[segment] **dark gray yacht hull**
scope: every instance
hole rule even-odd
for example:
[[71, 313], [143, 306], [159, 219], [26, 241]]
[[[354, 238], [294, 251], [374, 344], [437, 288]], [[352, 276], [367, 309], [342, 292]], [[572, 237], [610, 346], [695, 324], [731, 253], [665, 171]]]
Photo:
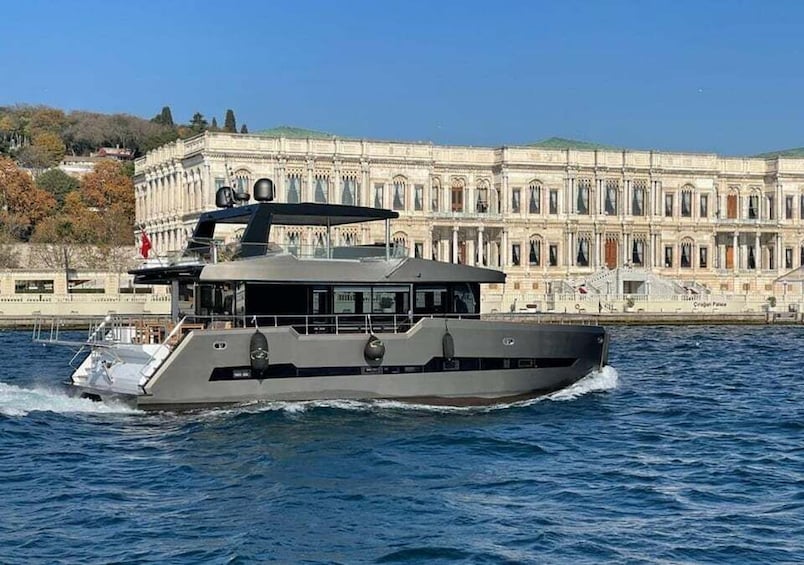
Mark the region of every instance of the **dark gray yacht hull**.
[[[384, 343], [385, 353], [379, 361], [367, 361], [364, 350], [369, 337], [366, 333], [315, 334], [301, 335], [289, 326], [260, 328], [268, 343], [268, 369], [257, 372], [251, 368], [250, 343], [256, 328], [244, 328], [194, 331], [183, 340], [141, 388], [141, 394], [129, 396], [141, 409], [171, 409], [270, 400], [294, 401], [332, 399], [387, 399], [449, 405], [485, 404], [547, 393], [567, 386], [607, 364], [608, 339], [604, 329], [596, 326], [535, 324], [434, 318], [421, 320], [405, 333], [376, 333]], [[84, 392], [102, 398], [115, 393], [114, 386], [97, 388], [86, 384], [81, 387]], [[445, 352], [444, 336], [449, 331], [454, 350]]]

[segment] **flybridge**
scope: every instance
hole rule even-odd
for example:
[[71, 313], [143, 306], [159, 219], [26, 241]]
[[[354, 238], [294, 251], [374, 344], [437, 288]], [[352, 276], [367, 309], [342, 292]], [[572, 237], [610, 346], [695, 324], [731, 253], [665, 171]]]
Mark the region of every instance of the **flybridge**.
[[[289, 243], [287, 251], [292, 255], [313, 258], [338, 258], [385, 257], [386, 261], [394, 257], [401, 257], [405, 250], [392, 246], [390, 235], [390, 220], [400, 217], [397, 211], [357, 206], [314, 203], [273, 203], [274, 191], [273, 182], [269, 179], [259, 179], [254, 186], [254, 198], [259, 202], [249, 205], [250, 195], [243, 191], [235, 191], [228, 187], [220, 187], [216, 194], [216, 204], [220, 209], [201, 214], [184, 251], [171, 259], [160, 258], [131, 271], [139, 284], [164, 284], [176, 279], [195, 279], [205, 265], [223, 260], [261, 257], [283, 249], [271, 241], [271, 225], [326, 227], [326, 233], [311, 251], [298, 243]], [[381, 220], [385, 222], [385, 244], [352, 245], [332, 248], [332, 227]], [[216, 227], [222, 225], [245, 225], [236, 242], [225, 244], [220, 234], [216, 234]]]
[[356, 206], [310, 203], [274, 203], [274, 185], [270, 179], [259, 179], [254, 186], [254, 197], [259, 203], [242, 205], [250, 199], [249, 194], [241, 191], [234, 191], [228, 187], [220, 187], [216, 194], [216, 205], [222, 209], [201, 214], [187, 249], [190, 253], [202, 253], [207, 251], [214, 235], [216, 224], [242, 224], [246, 226], [240, 241], [242, 246], [239, 257], [250, 257], [264, 255], [266, 242], [270, 241], [270, 229], [272, 225], [323, 226], [327, 227], [327, 243], [331, 241], [329, 229], [334, 226], [381, 220], [386, 222], [386, 256], [390, 257], [390, 220], [400, 217], [396, 211]]
[[[241, 239], [243, 246], [241, 257], [264, 255], [265, 242], [269, 240], [271, 225], [314, 226], [331, 227], [357, 223], [384, 220], [389, 227], [388, 221], [399, 217], [397, 212], [388, 210], [344, 205], [304, 203], [295, 204], [273, 203], [259, 203], [237, 207], [228, 208], [202, 214], [186, 250], [192, 252], [202, 252], [208, 249], [208, 243], [213, 237], [216, 224], [242, 224], [246, 226]], [[389, 238], [386, 238], [386, 244], [390, 245]]]

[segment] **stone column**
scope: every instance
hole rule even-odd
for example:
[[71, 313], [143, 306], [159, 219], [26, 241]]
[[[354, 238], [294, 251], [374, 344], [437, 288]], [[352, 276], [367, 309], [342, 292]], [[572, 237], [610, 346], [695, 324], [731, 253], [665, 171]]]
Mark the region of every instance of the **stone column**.
[[340, 164], [336, 163], [332, 175], [332, 185], [327, 196], [327, 203], [344, 204], [341, 201], [342, 194], [341, 183], [341, 175], [339, 165]]
[[630, 247], [629, 243], [631, 238], [628, 233], [623, 233], [622, 250], [622, 258], [620, 261], [620, 265], [625, 266], [626, 263], [628, 263], [628, 250]]
[[782, 253], [782, 241], [780, 233], [775, 233], [775, 256], [774, 267], [777, 272], [782, 270], [782, 260], [783, 262]]
[[568, 266], [573, 267], [575, 266], [575, 258], [576, 260], [574, 241], [575, 239], [573, 231], [568, 233]]
[[365, 206], [369, 206], [371, 201], [371, 196], [370, 177], [368, 163], [363, 163], [362, 180], [360, 190], [356, 192], [358, 201], [355, 203], [358, 205]]
[[308, 162], [307, 169], [307, 174], [306, 183], [301, 187], [300, 202], [312, 202], [314, 193], [313, 180], [313, 168], [312, 163]]
[[632, 181], [629, 179], [623, 181], [622, 197], [622, 201], [618, 203], [618, 210], [620, 213], [621, 218], [625, 218], [626, 216], [630, 216], [630, 212], [629, 208], [632, 198], [631, 194], [632, 186]]
[[432, 259], [432, 249], [433, 233], [433, 229], [431, 225], [427, 230], [426, 239], [423, 246], [423, 258], [428, 259]]
[[475, 241], [471, 237], [467, 237], [465, 241], [466, 253], [466, 264], [472, 266], [476, 265], [475, 253], [476, 253], [475, 245]]
[[760, 271], [762, 266], [761, 263], [760, 240], [760, 234], [758, 231], [755, 235], [754, 255], [755, 259], [755, 270]]
[[603, 234], [598, 232], [594, 234], [594, 250], [593, 267], [597, 269], [602, 265], [601, 258], [601, 249], [604, 238]]
[[510, 208], [511, 204], [511, 195], [509, 187], [509, 180], [507, 171], [503, 171], [502, 177], [501, 200], [499, 203], [499, 213], [506, 214]]
[[500, 265], [504, 270], [508, 263], [508, 252], [509, 254], [508, 245], [508, 236], [507, 232], [504, 228], [501, 233], [500, 258]]
[[458, 243], [458, 236], [459, 226], [453, 226], [453, 233], [452, 256], [452, 263], [457, 265], [459, 256]]
[[482, 266], [486, 264], [483, 259], [484, 251], [484, 237], [483, 239], [484, 232], [484, 228], [480, 225], [477, 232], [477, 245], [478, 261], [478, 265]]
[[732, 244], [733, 248], [733, 270], [735, 274], [738, 270], [739, 263], [738, 246], [738, 232], [733, 232], [733, 240]]

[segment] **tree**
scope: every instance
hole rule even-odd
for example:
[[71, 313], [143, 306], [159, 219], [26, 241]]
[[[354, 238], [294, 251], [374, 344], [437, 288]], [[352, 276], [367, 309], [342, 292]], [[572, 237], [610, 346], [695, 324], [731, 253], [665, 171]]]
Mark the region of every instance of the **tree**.
[[167, 126], [171, 128], [175, 126], [172, 116], [172, 113], [169, 106], [164, 106], [161, 111], [152, 121], [161, 125]]
[[31, 114], [29, 126], [31, 135], [34, 137], [38, 134], [49, 133], [60, 136], [68, 123], [66, 116], [62, 110], [43, 106], [40, 106], [35, 108]]
[[46, 158], [46, 166], [52, 167], [60, 163], [64, 156], [66, 151], [65, 145], [58, 134], [46, 132], [34, 134], [33, 142], [33, 146], [41, 149], [42, 153]]
[[27, 240], [30, 236], [37, 223], [53, 212], [56, 206], [55, 198], [45, 191], [35, 186], [30, 175], [18, 168], [10, 158], [0, 157], [0, 222], [3, 230], [14, 238]]
[[66, 195], [78, 189], [80, 185], [79, 181], [63, 172], [62, 170], [54, 168], [43, 172], [36, 176], [35, 182], [38, 187], [53, 195], [57, 202], [60, 210], [63, 206]]
[[225, 117], [225, 123], [224, 128], [224, 132], [237, 133], [237, 129], [235, 117], [233, 110], [227, 109]]
[[208, 123], [204, 117], [200, 112], [196, 112], [193, 116], [190, 123], [190, 129], [192, 134], [196, 134], [204, 132], [208, 129]]
[[244, 123], [241, 128], [240, 132], [241, 134], [245, 134], [249, 133], [246, 124]]
[[17, 150], [14, 154], [19, 165], [28, 169], [42, 170], [52, 166], [52, 157], [44, 147], [32, 145], [25, 145]]
[[213, 117], [212, 122], [210, 127], [210, 131], [219, 131], [219, 127], [217, 123], [217, 121], [215, 117]]
[[122, 165], [115, 161], [104, 161], [97, 164], [94, 171], [84, 176], [81, 183], [80, 191], [83, 203], [91, 210], [98, 212], [97, 225], [99, 232], [99, 241], [111, 245], [126, 245], [131, 243], [135, 210], [133, 179], [127, 175]]
[[75, 191], [66, 195], [64, 205], [60, 214], [46, 218], [38, 225], [30, 241], [37, 243], [64, 244], [98, 244], [101, 236], [99, 228], [98, 213], [89, 209], [83, 201], [79, 192]]

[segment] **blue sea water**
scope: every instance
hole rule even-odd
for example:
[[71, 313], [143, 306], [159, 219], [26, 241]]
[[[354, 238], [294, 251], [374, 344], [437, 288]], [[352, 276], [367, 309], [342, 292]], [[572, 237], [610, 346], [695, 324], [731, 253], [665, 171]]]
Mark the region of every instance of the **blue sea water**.
[[68, 376], [69, 351], [32, 345], [26, 332], [0, 332], [5, 361], [0, 381], [0, 563], [8, 563], [397, 563], [791, 563], [804, 561], [804, 329], [799, 327], [613, 327], [609, 368], [545, 399], [485, 408], [457, 409], [414, 407], [388, 402], [275, 403], [177, 414], [152, 414], [67, 397], [58, 384]]

